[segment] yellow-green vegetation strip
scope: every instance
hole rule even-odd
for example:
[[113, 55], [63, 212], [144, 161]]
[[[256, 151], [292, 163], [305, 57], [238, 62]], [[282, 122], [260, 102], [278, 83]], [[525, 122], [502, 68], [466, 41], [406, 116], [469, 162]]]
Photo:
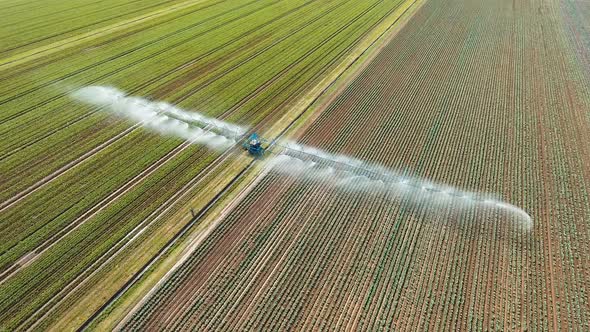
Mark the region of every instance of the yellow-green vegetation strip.
[[[298, 99], [287, 113], [267, 131], [262, 131], [265, 137], [274, 138], [287, 128], [286, 137], [296, 135], [325, 108], [327, 102], [343, 89], [378, 52], [404, 25], [426, 0], [407, 0], [392, 13], [389, 18], [376, 27], [336, 68], [313, 88]], [[265, 175], [265, 162], [259, 162], [247, 172], [237, 185], [215, 204], [199, 224], [166, 255], [164, 259], [156, 264], [148, 275], [133, 287], [91, 325], [92, 329], [101, 330], [112, 330], [119, 326], [142, 302], [154, 288], [165, 282], [172, 269], [176, 268], [183, 259], [187, 257], [220, 222], [223, 218], [242, 197], [255, 186], [259, 179]], [[215, 185], [207, 188], [208, 197], [212, 197], [223, 190], [231, 178], [237, 176], [248, 163], [248, 159], [241, 157], [232, 161], [223, 173], [214, 181]], [[71, 320], [83, 313], [90, 301], [94, 301], [93, 307], [105, 300], [103, 296], [95, 296], [80, 301], [61, 321], [56, 329], [72, 327], [70, 324]], [[179, 227], [189, 221], [186, 212], [187, 207], [174, 216], [178, 222], [172, 223]], [[124, 281], [110, 276], [103, 279], [104, 283], [103, 287], [117, 283], [122, 285]], [[204, 206], [203, 196], [190, 202], [187, 206], [200, 207]], [[73, 326], [78, 326], [81, 322], [76, 322]], [[159, 246], [151, 245], [154, 249]]]
[[4, 70], [19, 65], [44, 57], [87, 42], [106, 35], [123, 30], [156, 18], [181, 10], [191, 7], [204, 1], [205, 0], [189, 0], [145, 14], [100, 28], [78, 35], [74, 36], [43, 46], [21, 53], [0, 60], [0, 70]]

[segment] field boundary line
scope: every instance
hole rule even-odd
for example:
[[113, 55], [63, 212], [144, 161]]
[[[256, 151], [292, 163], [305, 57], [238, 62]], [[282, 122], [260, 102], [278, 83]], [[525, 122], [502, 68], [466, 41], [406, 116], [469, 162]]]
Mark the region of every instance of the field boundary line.
[[153, 19], [185, 9], [205, 1], [206, 0], [188, 0], [181, 3], [167, 7], [129, 19], [100, 28], [78, 35], [57, 41], [53, 43], [14, 55], [0, 60], [0, 71], [8, 69], [40, 58], [72, 47], [103, 36], [132, 27]]
[[[289, 111], [270, 128], [264, 132], [263, 136], [268, 137], [280, 136], [281, 131], [285, 129], [292, 133], [297, 132], [315, 118], [316, 113], [323, 111], [327, 105], [325, 101], [326, 97], [331, 97], [335, 93], [339, 94], [379, 52], [403, 27], [426, 0], [406, 0], [400, 4], [393, 13], [362, 40], [358, 44], [349, 55], [344, 58], [335, 68], [312, 88], [303, 94]], [[231, 211], [230, 207], [235, 207], [239, 202], [240, 194], [252, 181], [243, 181], [225, 194], [229, 197], [220, 199], [217, 203], [199, 224], [195, 230], [191, 231], [175, 246], [171, 248], [171, 252], [160, 262], [154, 262], [150, 275], [161, 274], [160, 278], [156, 280], [147, 276], [142, 280], [137, 281], [138, 285], [129, 285], [127, 294], [120, 305], [114, 304], [117, 317], [113, 317], [113, 310], [110, 316], [103, 321], [99, 318], [95, 325], [91, 323], [94, 328], [113, 328], [122, 326], [137, 308], [139, 302], [143, 302], [148, 298], [147, 293], [152, 293], [163, 284], [172, 273], [167, 272], [177, 267], [176, 263], [184, 257], [188, 257], [198, 246], [194, 241], [202, 241], [205, 237], [202, 232], [211, 231], [219, 224], [214, 222], [222, 216]], [[262, 170], [255, 166], [246, 177], [252, 176], [256, 178]], [[293, 127], [289, 129], [289, 123], [294, 123]]]

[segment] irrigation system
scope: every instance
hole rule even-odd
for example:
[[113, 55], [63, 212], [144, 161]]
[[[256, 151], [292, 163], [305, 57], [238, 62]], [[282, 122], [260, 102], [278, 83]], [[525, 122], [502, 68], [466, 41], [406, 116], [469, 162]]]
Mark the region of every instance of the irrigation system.
[[334, 185], [352, 190], [360, 188], [380, 188], [404, 193], [415, 202], [428, 202], [432, 205], [450, 200], [500, 209], [518, 218], [527, 230], [532, 228], [532, 218], [523, 210], [515, 206], [490, 196], [478, 193], [462, 191], [451, 187], [434, 184], [424, 179], [403, 176], [384, 167], [370, 164], [349, 156], [333, 154], [319, 149], [287, 141], [269, 140], [238, 125], [206, 116], [196, 112], [188, 112], [164, 102], [151, 101], [143, 98], [126, 96], [123, 92], [111, 87], [91, 86], [80, 89], [73, 94], [74, 98], [89, 104], [102, 107], [159, 133], [174, 136], [188, 140], [192, 143], [203, 144], [211, 148], [226, 149], [239, 143], [245, 151], [255, 159], [269, 159], [269, 166], [279, 171], [306, 178], [323, 181], [331, 181]]

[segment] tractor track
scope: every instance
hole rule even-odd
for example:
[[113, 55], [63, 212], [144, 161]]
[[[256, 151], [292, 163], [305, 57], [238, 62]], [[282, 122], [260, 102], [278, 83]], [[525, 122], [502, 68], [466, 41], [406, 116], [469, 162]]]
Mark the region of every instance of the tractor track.
[[[283, 220], [279, 221], [281, 233], [274, 235], [264, 249], [265, 253], [259, 256], [244, 273], [252, 276], [238, 282], [236, 287], [224, 288], [221, 295], [237, 298], [228, 310], [226, 302], [221, 306], [208, 306], [201, 318], [209, 313], [214, 315], [212, 319], [207, 320], [206, 325], [207, 329], [211, 328], [215, 321], [223, 320], [228, 314], [240, 306], [245, 312], [236, 312], [240, 317], [236, 320], [245, 319], [254, 310], [256, 302], [264, 289], [272, 279], [284, 266], [290, 258], [291, 250], [299, 249], [305, 251], [299, 241], [303, 240], [302, 235], [309, 232], [316, 227], [326, 227], [318, 223], [314, 225], [311, 218], [302, 218], [306, 221], [300, 223], [301, 211], [289, 211], [283, 216]], [[334, 202], [334, 197], [330, 195], [330, 191], [321, 190], [321, 184], [310, 184], [311, 191], [300, 187], [295, 192], [292, 188], [292, 196], [288, 199], [287, 205], [297, 200], [298, 195], [308, 192], [307, 201], [321, 202], [302, 214], [309, 214], [318, 213], [323, 203], [329, 205]], [[319, 241], [325, 249], [330, 237], [337, 236], [337, 232], [324, 232], [327, 236]], [[247, 306], [241, 307], [246, 296], [251, 292]], [[191, 316], [191, 320], [204, 322], [206, 320]], [[309, 260], [318, 262], [317, 258], [312, 256]], [[279, 255], [272, 260], [271, 257], [275, 255]], [[265, 272], [265, 268], [272, 268]], [[189, 321], [188, 327], [193, 323]], [[264, 328], [264, 324], [258, 328]], [[310, 245], [307, 249], [314, 246]]]
[[[251, 182], [248, 187], [240, 191], [237, 197], [228, 204], [219, 215], [215, 222], [208, 226], [203, 232], [199, 234], [198, 238], [191, 242], [190, 250], [185, 250], [183, 255], [157, 284], [153, 287], [150, 290], [126, 315], [118, 324], [114, 329], [117, 330], [121, 330], [123, 326], [134, 313], [150, 298], [151, 294], [181, 266], [185, 264], [190, 259], [192, 259], [194, 248], [200, 246], [202, 242], [209, 239], [213, 231], [226, 214], [227, 215], [238, 203], [242, 201], [250, 191], [257, 183], [261, 183], [270, 169], [265, 169]], [[254, 223], [250, 223], [238, 236], [243, 236], [250, 232], [251, 227], [254, 227]], [[203, 216], [200, 215], [195, 218], [197, 221]], [[157, 256], [154, 260], [160, 259]], [[139, 277], [132, 282], [139, 280]], [[232, 241], [232, 243], [237, 243], [237, 241]], [[123, 290], [124, 293], [128, 288]]]
[[[88, 25], [77, 27], [77, 28], [61, 32], [58, 34], [50, 35], [33, 41], [7, 49], [3, 49], [0, 53], [1, 54], [13, 51], [22, 48], [29, 46], [66, 34], [79, 30], [83, 30], [92, 26], [119, 18], [129, 14], [132, 14], [160, 6], [164, 1], [163, 2], [153, 5], [134, 11], [129, 12], [125, 14], [112, 17], [98, 21]], [[41, 27], [50, 27], [56, 24], [62, 23], [71, 19], [71, 17], [67, 17], [61, 20], [48, 22], [43, 22], [44, 24], [40, 26], [28, 26], [29, 31], [32, 27], [34, 29], [38, 29]], [[104, 8], [98, 11], [106, 10], [110, 10], [119, 7], [127, 5], [134, 2], [141, 2], [137, 0], [127, 3], [119, 4], [115, 6]], [[3, 37], [8, 38], [20, 34], [28, 32], [20, 30], [17, 34], [8, 35]], [[90, 12], [86, 15], [91, 15], [95, 13]], [[50, 14], [39, 16], [41, 17], [46, 16], [50, 16]], [[18, 25], [19, 21], [12, 24]]]
[[[205, 272], [199, 273], [196, 279], [203, 278], [201, 282], [182, 286], [186, 286], [178, 297], [187, 298], [191, 298], [197, 294], [199, 290], [206, 284], [208, 280], [214, 280], [218, 274], [220, 264], [215, 263], [221, 260], [226, 261], [234, 259], [236, 257], [223, 257], [217, 256], [206, 262], [204, 268]], [[235, 233], [228, 242], [224, 242], [230, 247], [237, 246], [243, 238], [259, 227], [262, 216], [274, 213], [272, 209], [272, 205], [268, 204], [258, 210], [258, 216], [253, 216], [253, 222], [244, 225], [244, 231]], [[163, 323], [174, 322], [176, 329], [179, 324], [184, 325], [185, 321], [176, 317], [181, 310], [186, 308], [186, 302], [182, 301], [170, 303], [169, 310], [165, 311], [159, 311], [157, 314]], [[200, 257], [204, 251], [200, 251], [199, 254], [189, 256], [185, 265], [189, 264]], [[188, 273], [187, 268], [179, 271], [184, 276]], [[194, 306], [189, 310], [199, 311], [200, 307]], [[228, 223], [236, 226], [236, 218]], [[225, 221], [222, 227], [227, 228], [228, 221]], [[276, 191], [276, 195], [281, 197], [284, 195]], [[284, 232], [287, 228], [281, 228], [278, 232]], [[252, 189], [251, 184], [245, 191]], [[217, 227], [221, 227], [221, 224], [217, 223]], [[167, 290], [166, 295], [171, 294]], [[234, 204], [239, 202], [232, 201]], [[281, 185], [286, 185], [286, 182]]]
[[[86, 3], [88, 4], [84, 4], [76, 6], [70, 6], [66, 9], [64, 10], [60, 10], [60, 14], [61, 13], [72, 11], [78, 11], [85, 7], [92, 5], [93, 3]], [[4, 28], [11, 25], [19, 25], [24, 23], [28, 21], [26, 20], [20, 20], [22, 21], [11, 22], [7, 24], [4, 24], [0, 25], [0, 28]], [[47, 13], [47, 14], [36, 16], [36, 18], [51, 17], [55, 14], [53, 13]], [[97, 3], [102, 3], [107, 2], [104, 0], [94, 2], [95, 5]], [[36, 7], [32, 8], [28, 8], [28, 10], [34, 10], [39, 9], [39, 7]], [[3, 7], [6, 9], [11, 9], [12, 7], [8, 6], [10, 7]], [[110, 9], [115, 8], [115, 6], [111, 7], [107, 7]], [[139, 1], [135, 0], [131, 2], [137, 2]]]
[[[203, 281], [202, 283], [198, 283], [187, 285], [187, 288], [191, 288], [192, 292], [186, 289], [178, 295], [181, 297], [186, 298], [191, 298], [196, 295], [201, 288], [206, 284], [208, 280], [215, 279], [218, 274], [219, 265], [212, 259], [211, 263], [207, 261], [205, 269], [209, 272], [205, 273], [199, 274]], [[171, 303], [170, 310], [157, 312], [162, 323], [167, 324], [171, 322], [175, 325], [173, 328], [179, 328], [178, 324], [184, 325], [184, 320], [177, 316], [182, 309], [186, 309], [186, 302], [180, 301]], [[238, 246], [240, 242], [238, 242], [253, 231], [260, 226], [261, 216], [268, 214], [273, 212], [271, 203], [270, 204], [260, 208], [258, 217], [254, 218], [254, 222], [248, 224], [244, 228], [245, 231], [237, 234], [239, 236], [232, 238], [236, 240], [229, 243], [228, 247]], [[192, 262], [197, 257], [202, 257], [198, 255], [191, 255], [188, 257], [188, 262]], [[235, 257], [214, 257], [226, 261]], [[263, 171], [254, 182], [263, 180], [261, 176], [265, 173]], [[190, 309], [197, 311], [201, 308], [195, 306]], [[248, 191], [254, 188], [251, 185], [244, 190]], [[223, 220], [219, 218], [219, 222], [215, 228], [218, 227]], [[283, 228], [278, 232], [284, 232], [287, 228]], [[235, 203], [239, 205], [239, 201]], [[224, 228], [227, 224], [223, 224]], [[184, 273], [186, 270], [182, 270]]]

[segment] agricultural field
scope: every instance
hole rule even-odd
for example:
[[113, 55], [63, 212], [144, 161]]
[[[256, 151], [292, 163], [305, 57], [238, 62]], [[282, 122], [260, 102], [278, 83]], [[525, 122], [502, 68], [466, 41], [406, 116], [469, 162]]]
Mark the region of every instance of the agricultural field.
[[291, 166], [292, 174], [267, 166], [220, 215], [217, 226], [116, 325], [122, 329], [263, 330], [382, 330], [437, 331], [524, 330], [581, 331], [590, 330], [590, 195], [590, 6], [585, 1], [505, 1], [427, 0], [403, 27], [336, 97], [318, 101], [318, 112], [290, 133], [290, 139], [335, 155], [349, 156], [399, 172], [409, 179], [422, 179], [475, 193], [489, 193], [526, 211], [531, 219], [477, 203], [461, 205], [453, 201], [420, 200], [375, 186], [360, 188], [362, 179], [342, 187], [308, 174], [320, 164], [300, 163], [306, 170], [296, 173], [297, 163]]
[[[464, 330], [590, 330], [590, 138], [590, 3], [576, 0], [481, 1], [451, 0], [107, 0], [39, 1], [9, 0], [0, 2], [0, 274], [0, 330], [281, 330]], [[252, 158], [239, 145], [254, 131], [269, 140], [264, 158]]]
[[236, 147], [220, 151], [176, 137], [164, 136], [105, 111], [103, 107], [84, 104], [72, 97], [73, 93], [89, 86], [113, 87], [129, 95], [167, 103], [258, 132], [276, 134], [293, 122], [303, 107], [294, 107], [309, 98], [310, 103], [335, 74], [341, 71], [397, 20], [411, 1], [291, 0], [246, 0], [124, 1], [118, 0], [32, 1], [13, 0], [0, 2], [0, 81], [0, 260], [0, 330], [52, 329], [61, 331], [80, 328], [104, 309], [105, 304], [131, 281], [133, 277], [197, 220], [190, 212], [198, 213], [254, 161]]

